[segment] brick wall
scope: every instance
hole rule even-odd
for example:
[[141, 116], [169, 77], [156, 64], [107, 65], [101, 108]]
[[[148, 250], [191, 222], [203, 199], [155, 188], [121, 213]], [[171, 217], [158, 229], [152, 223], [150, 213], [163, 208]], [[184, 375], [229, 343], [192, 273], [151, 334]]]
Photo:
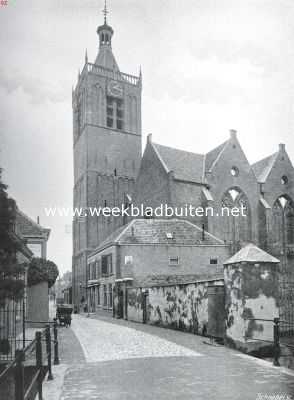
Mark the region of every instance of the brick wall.
[[143, 204], [150, 207], [156, 207], [162, 204], [171, 204], [170, 199], [170, 178], [156, 155], [151, 144], [147, 143], [143, 158], [141, 164], [139, 173], [136, 182], [134, 197], [134, 203], [137, 207]]
[[[222, 273], [223, 269], [222, 264], [229, 256], [229, 252], [227, 246], [181, 246], [161, 245], [129, 246], [125, 245], [120, 247], [120, 265], [122, 278], [130, 277], [134, 277], [134, 285], [141, 285], [148, 280], [153, 279], [156, 281], [156, 276], [178, 276], [183, 275], [213, 276], [218, 272]], [[169, 257], [179, 257], [179, 265], [169, 265]], [[125, 265], [125, 257], [132, 255], [132, 263]], [[218, 265], [210, 264], [210, 258], [216, 258], [218, 261]]]

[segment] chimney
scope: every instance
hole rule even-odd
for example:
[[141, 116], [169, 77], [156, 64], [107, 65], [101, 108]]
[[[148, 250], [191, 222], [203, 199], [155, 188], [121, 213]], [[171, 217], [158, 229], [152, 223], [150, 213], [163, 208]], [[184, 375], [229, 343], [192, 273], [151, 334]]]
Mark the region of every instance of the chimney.
[[40, 219], [38, 215], [37, 217], [37, 223], [39, 226], [40, 223]]
[[202, 241], [206, 240], [205, 239], [205, 226], [206, 225], [202, 224]]
[[131, 233], [132, 237], [136, 236], [134, 234], [134, 228], [132, 225], [131, 229]]
[[147, 143], [152, 143], [152, 133], [151, 133], [147, 135]]
[[236, 139], [237, 137], [237, 131], [233, 129], [230, 129], [230, 136], [232, 139]]
[[279, 145], [279, 151], [281, 152], [285, 152], [285, 144], [281, 143]]

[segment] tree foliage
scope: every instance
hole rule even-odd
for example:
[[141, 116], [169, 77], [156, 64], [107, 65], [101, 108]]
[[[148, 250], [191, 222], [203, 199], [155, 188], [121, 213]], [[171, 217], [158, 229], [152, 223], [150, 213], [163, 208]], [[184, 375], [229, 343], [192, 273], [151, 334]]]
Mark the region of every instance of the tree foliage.
[[32, 286], [42, 282], [47, 281], [48, 283], [48, 287], [51, 288], [54, 284], [59, 274], [58, 268], [54, 262], [40, 258], [33, 258], [30, 263], [28, 267], [28, 286]]
[[14, 233], [14, 229], [16, 210], [16, 205], [15, 201], [9, 198], [6, 185], [2, 183], [1, 176], [2, 171], [0, 168], [0, 299], [1, 303], [5, 299], [16, 299], [21, 298], [23, 294], [24, 282], [21, 275], [25, 272], [23, 266], [17, 263], [17, 251], [20, 247], [20, 240], [17, 240]]

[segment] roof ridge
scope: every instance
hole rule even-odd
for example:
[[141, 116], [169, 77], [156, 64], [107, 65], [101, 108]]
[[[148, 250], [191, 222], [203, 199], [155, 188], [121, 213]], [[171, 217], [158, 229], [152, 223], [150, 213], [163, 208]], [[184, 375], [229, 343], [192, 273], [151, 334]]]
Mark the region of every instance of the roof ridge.
[[182, 149], [179, 149], [174, 147], [163, 145], [158, 143], [152, 142], [153, 145], [163, 147], [177, 151], [190, 154], [195, 155], [196, 155], [204, 157], [205, 155], [205, 153], [197, 153], [190, 151]]

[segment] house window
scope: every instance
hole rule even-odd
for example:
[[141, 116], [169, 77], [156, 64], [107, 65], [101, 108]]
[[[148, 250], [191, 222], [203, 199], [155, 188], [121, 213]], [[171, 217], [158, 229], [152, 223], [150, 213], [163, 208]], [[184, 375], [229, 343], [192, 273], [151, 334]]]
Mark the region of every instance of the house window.
[[102, 304], [100, 302], [100, 287], [98, 284], [97, 289], [97, 305], [98, 305]]
[[106, 307], [107, 307], [107, 285], [103, 285], [103, 306]]
[[109, 284], [109, 308], [112, 308], [113, 299], [112, 290], [112, 286], [113, 285]]
[[96, 268], [97, 274], [97, 278], [98, 280], [101, 276], [101, 265], [100, 260], [98, 261], [96, 261]]
[[101, 263], [102, 267], [102, 276], [108, 276], [112, 274], [113, 273], [112, 258], [112, 254], [107, 255], [103, 256], [102, 257]]
[[210, 264], [213, 265], [217, 265], [218, 263], [218, 259], [216, 258], [210, 258]]
[[116, 129], [121, 130], [125, 129], [124, 128], [124, 104], [122, 99], [118, 99], [110, 96], [107, 96], [107, 127]]
[[97, 279], [97, 273], [96, 262], [92, 264], [92, 278], [90, 279]]
[[169, 265], [179, 265], [179, 257], [177, 256], [173, 256], [175, 257], [169, 257]]

